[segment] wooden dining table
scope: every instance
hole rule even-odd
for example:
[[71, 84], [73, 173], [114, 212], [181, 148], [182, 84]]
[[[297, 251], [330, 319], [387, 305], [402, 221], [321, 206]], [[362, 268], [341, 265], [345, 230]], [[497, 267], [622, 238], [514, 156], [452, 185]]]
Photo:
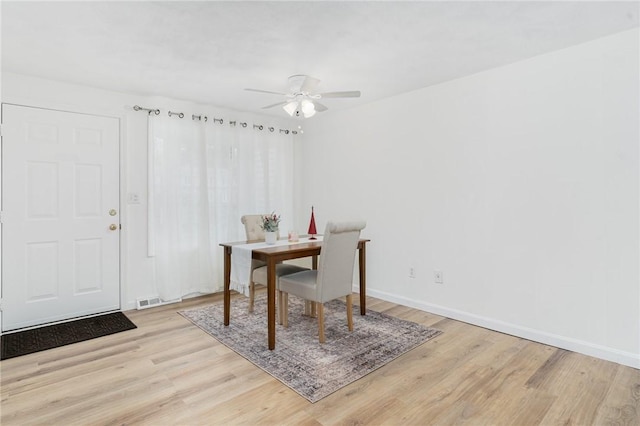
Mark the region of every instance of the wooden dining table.
[[[261, 244], [252, 250], [252, 258], [265, 262], [267, 266], [267, 299], [268, 347], [271, 351], [275, 348], [276, 336], [276, 264], [288, 260], [308, 257], [312, 257], [312, 268], [317, 270], [317, 259], [321, 252], [322, 246], [322, 241], [315, 240], [303, 241], [284, 245], [278, 245], [271, 247], [265, 247]], [[230, 314], [231, 292], [230, 288], [231, 276], [231, 258], [234, 245], [258, 243], [263, 241], [242, 241], [230, 243], [221, 243], [224, 254], [224, 325], [228, 326], [230, 322]], [[366, 315], [366, 245], [369, 239], [360, 239], [357, 247], [358, 251], [360, 310], [361, 315]]]

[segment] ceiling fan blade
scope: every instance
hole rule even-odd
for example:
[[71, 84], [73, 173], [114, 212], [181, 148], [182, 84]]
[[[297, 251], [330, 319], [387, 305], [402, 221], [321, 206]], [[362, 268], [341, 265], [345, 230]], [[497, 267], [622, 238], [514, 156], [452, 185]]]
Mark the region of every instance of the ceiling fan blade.
[[273, 94], [280, 95], [286, 95], [286, 94], [281, 92], [269, 91], [257, 89], [246, 88], [243, 90], [247, 91], [251, 91], [261, 93]]
[[262, 107], [262, 109], [267, 109], [272, 108], [278, 106], [284, 105], [288, 103], [288, 101], [282, 101], [284, 102], [280, 102], [273, 104]]
[[313, 101], [315, 108], [316, 111], [318, 112], [322, 112], [327, 110], [328, 108], [324, 105], [316, 101]]
[[309, 93], [314, 91], [319, 83], [321, 81], [320, 80], [313, 77], [307, 76], [305, 76], [305, 78], [301, 86], [300, 91], [301, 92]]
[[341, 92], [332, 92], [322, 93], [320, 94], [322, 98], [330, 98], [349, 97], [360, 97], [362, 92], [358, 91], [343, 91]]

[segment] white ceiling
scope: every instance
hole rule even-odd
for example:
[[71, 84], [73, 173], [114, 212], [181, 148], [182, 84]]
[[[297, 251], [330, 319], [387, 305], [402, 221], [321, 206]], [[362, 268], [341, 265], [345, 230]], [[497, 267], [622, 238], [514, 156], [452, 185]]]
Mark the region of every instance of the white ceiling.
[[5, 0], [0, 3], [2, 18], [2, 70], [143, 95], [159, 95], [240, 110], [285, 116], [281, 107], [262, 111], [260, 107], [280, 101], [280, 96], [243, 91], [246, 87], [278, 91], [287, 91], [287, 77], [294, 74], [309, 74], [322, 80], [318, 91], [362, 90], [360, 99], [326, 99], [322, 102], [332, 110], [349, 107], [461, 77], [639, 26], [639, 5], [637, 1], [613, 2], [543, 2], [427, 1], [319, 2], [172, 1], [14, 2]]

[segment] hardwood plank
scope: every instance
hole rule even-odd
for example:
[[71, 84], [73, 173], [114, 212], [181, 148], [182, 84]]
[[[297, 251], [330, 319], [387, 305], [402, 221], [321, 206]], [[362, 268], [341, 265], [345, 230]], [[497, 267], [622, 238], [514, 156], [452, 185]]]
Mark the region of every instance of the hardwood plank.
[[[176, 312], [223, 301], [222, 294], [186, 300], [182, 303], [126, 313], [139, 328], [127, 332], [0, 362], [0, 424], [5, 425], [47, 424], [210, 425], [246, 424], [289, 425], [354, 424], [396, 425], [401, 424], [470, 424], [474, 425], [605, 424], [635, 425], [640, 423], [640, 370], [562, 350], [369, 297], [368, 308], [443, 330], [443, 334], [405, 354], [394, 361], [314, 404], [310, 403], [287, 387], [195, 326]], [[243, 296], [233, 294], [232, 301]]]
[[594, 424], [636, 425], [639, 423], [640, 415], [640, 371], [619, 366], [617, 370], [616, 376], [610, 387], [599, 411], [595, 418]]
[[555, 376], [553, 381], [547, 381], [545, 388], [548, 393], [557, 395], [557, 399], [544, 418], [543, 422], [581, 425], [593, 423], [601, 408], [605, 396], [614, 382], [619, 366], [614, 363], [574, 353], [570, 353], [564, 360], [564, 366]]
[[563, 368], [563, 362], [566, 357], [570, 355], [571, 352], [561, 349], [556, 349], [552, 355], [529, 379], [525, 385], [529, 388], [536, 389], [543, 387], [543, 384], [553, 379], [558, 371]]

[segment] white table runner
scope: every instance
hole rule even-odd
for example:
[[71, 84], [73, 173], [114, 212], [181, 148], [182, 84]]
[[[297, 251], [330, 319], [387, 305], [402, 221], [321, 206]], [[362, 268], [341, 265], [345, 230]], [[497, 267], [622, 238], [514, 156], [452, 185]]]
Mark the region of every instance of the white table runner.
[[301, 238], [296, 242], [290, 242], [287, 240], [277, 240], [275, 244], [268, 244], [263, 242], [246, 244], [232, 245], [230, 288], [239, 292], [247, 296], [249, 295], [249, 285], [251, 270], [252, 250], [257, 249], [292, 245], [316, 241], [322, 241], [322, 236], [317, 236], [315, 240], [311, 240], [307, 237]]

